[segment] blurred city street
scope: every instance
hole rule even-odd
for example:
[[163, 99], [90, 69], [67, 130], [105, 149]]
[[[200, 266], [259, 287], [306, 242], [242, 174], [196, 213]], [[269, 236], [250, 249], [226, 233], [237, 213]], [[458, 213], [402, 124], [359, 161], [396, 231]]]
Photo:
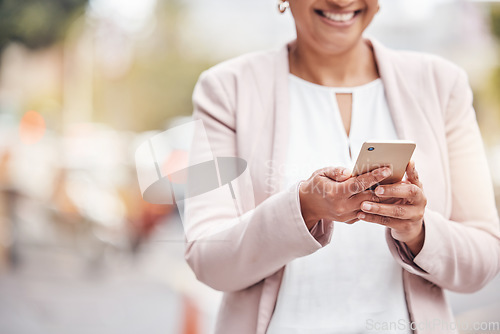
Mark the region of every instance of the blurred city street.
[[54, 333], [167, 333], [196, 334], [206, 333], [211, 326], [218, 301], [218, 294], [198, 283], [183, 260], [184, 245], [182, 227], [176, 215], [162, 223], [151, 240], [142, 245], [136, 254], [108, 248], [102, 249], [97, 263], [90, 261], [70, 245], [61, 242], [39, 243], [25, 235], [19, 242], [20, 250], [17, 256], [17, 265], [0, 275], [0, 332], [9, 334]]

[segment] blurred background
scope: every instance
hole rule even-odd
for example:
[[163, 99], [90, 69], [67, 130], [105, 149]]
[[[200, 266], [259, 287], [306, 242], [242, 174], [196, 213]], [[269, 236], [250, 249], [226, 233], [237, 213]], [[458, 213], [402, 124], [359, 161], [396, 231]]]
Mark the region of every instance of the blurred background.
[[[141, 197], [134, 162], [135, 148], [152, 136], [174, 125], [187, 122], [192, 111], [191, 94], [199, 73], [218, 62], [245, 52], [278, 47], [295, 36], [291, 14], [279, 15], [274, 0], [233, 1], [219, 0], [0, 0], [0, 333], [143, 333], [205, 334], [211, 331], [221, 295], [197, 282], [183, 259], [183, 229], [175, 206], [147, 204]], [[475, 95], [475, 105], [489, 160], [496, 191], [500, 195], [500, 4], [492, 1], [382, 0], [380, 12], [367, 33], [390, 47], [428, 52], [444, 56], [467, 70]], [[481, 291], [471, 295], [448, 294], [458, 321], [500, 321], [500, 277]]]

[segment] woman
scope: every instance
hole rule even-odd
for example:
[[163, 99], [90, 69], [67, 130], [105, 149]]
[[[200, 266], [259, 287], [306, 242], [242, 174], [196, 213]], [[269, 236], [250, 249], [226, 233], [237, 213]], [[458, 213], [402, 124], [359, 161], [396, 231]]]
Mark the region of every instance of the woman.
[[[296, 24], [297, 39], [277, 51], [249, 54], [220, 64], [202, 74], [193, 95], [195, 118], [203, 121], [213, 157], [236, 156], [248, 161], [248, 169], [234, 183], [234, 195], [243, 214], [239, 217], [232, 201], [233, 188], [224, 187], [190, 199], [186, 204], [187, 260], [199, 280], [214, 288], [225, 292], [218, 318], [216, 333], [411, 333], [455, 333], [452, 315], [442, 289], [470, 293], [481, 288], [497, 274], [500, 264], [500, 234], [489, 174], [472, 104], [472, 95], [464, 72], [445, 60], [429, 55], [389, 50], [375, 41], [363, 39], [362, 34], [379, 9], [377, 0], [290, 0], [289, 5]], [[418, 144], [404, 181], [367, 190], [388, 176], [391, 171], [383, 168], [354, 178], [347, 168], [355, 159], [363, 141], [369, 139], [410, 139]], [[204, 146], [200, 134], [193, 142], [192, 161], [200, 161]], [[279, 9], [286, 10], [288, 2], [280, 2]]]

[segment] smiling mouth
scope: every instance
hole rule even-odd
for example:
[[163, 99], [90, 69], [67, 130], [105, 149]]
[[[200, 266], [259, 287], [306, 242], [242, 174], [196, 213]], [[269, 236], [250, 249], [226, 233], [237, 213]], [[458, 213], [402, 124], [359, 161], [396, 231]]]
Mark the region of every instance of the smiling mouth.
[[319, 15], [328, 19], [335, 22], [348, 22], [361, 12], [363, 10], [359, 10], [348, 12], [338, 13], [322, 11], [323, 10], [315, 10], [315, 12]]

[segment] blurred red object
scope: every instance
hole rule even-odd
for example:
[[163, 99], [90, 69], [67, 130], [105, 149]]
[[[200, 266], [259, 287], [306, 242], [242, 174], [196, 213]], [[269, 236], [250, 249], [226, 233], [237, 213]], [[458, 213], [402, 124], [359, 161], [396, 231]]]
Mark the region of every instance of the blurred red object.
[[[189, 166], [188, 155], [188, 151], [174, 150], [170, 155], [163, 165], [162, 168], [163, 175], [168, 175], [172, 174], [181, 170], [187, 169]], [[181, 181], [185, 181], [185, 179]]]
[[199, 311], [197, 306], [193, 300], [185, 296], [183, 299], [184, 314], [183, 318], [182, 331], [179, 333], [186, 334], [200, 334], [200, 328], [199, 319], [200, 321]]
[[127, 211], [127, 218], [130, 223], [131, 240], [133, 250], [137, 250], [141, 243], [149, 237], [154, 230], [154, 228], [164, 220], [164, 218], [173, 213], [175, 209], [175, 205], [166, 205], [152, 204], [145, 201], [142, 197], [139, 190], [133, 186], [129, 188], [123, 188], [118, 190], [120, 197], [124, 203]]
[[44, 119], [38, 112], [34, 111], [27, 111], [20, 121], [19, 132], [20, 138], [23, 143], [31, 145], [36, 143], [40, 141], [44, 135], [46, 130], [46, 124]]

